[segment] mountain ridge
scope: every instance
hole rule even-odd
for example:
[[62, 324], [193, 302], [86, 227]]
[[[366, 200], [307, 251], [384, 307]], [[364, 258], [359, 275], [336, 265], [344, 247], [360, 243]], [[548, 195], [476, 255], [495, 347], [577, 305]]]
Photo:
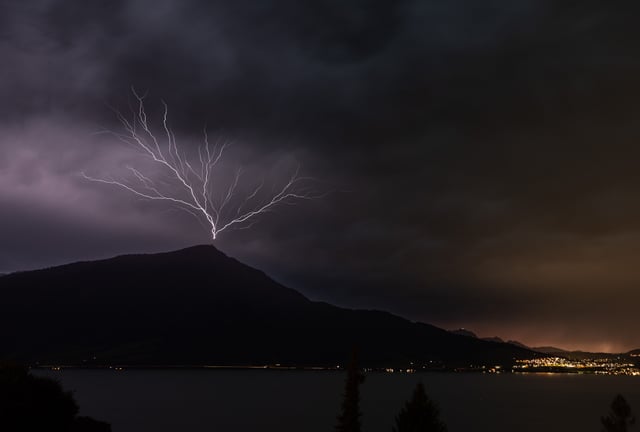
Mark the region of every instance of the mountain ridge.
[[478, 337], [473, 331], [463, 328], [460, 329], [450, 330], [451, 333], [466, 337], [475, 338], [486, 341], [500, 342], [513, 345], [518, 347], [527, 349], [544, 355], [565, 357], [569, 359], [574, 359], [578, 360], [592, 358], [595, 356], [606, 357], [629, 356], [640, 355], [640, 349], [636, 349], [618, 353], [612, 353], [592, 352], [580, 350], [568, 350], [552, 346], [531, 347], [515, 340], [509, 340], [505, 341], [501, 338], [497, 336], [489, 337]]
[[310, 300], [302, 294], [275, 281], [262, 271], [248, 266], [208, 244], [179, 250], [154, 254], [131, 254], [95, 261], [86, 261], [3, 276], [0, 281], [4, 301], [0, 306], [0, 325], [16, 330], [2, 337], [0, 356], [32, 362], [83, 364], [110, 364], [117, 363], [171, 365], [182, 364], [247, 364], [335, 365], [342, 361], [354, 346], [359, 346], [363, 364], [382, 366], [395, 364], [452, 365], [475, 363], [507, 362], [517, 358], [529, 358], [540, 355], [522, 348], [458, 336], [426, 323], [415, 323], [385, 311], [348, 309]]

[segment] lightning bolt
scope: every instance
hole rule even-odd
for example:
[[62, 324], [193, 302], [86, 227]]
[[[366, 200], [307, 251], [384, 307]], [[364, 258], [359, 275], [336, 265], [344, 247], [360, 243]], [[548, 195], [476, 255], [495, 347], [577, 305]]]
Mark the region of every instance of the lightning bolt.
[[232, 228], [247, 229], [254, 225], [258, 216], [267, 213], [279, 204], [293, 204], [298, 201], [320, 198], [321, 194], [313, 193], [307, 185], [312, 178], [299, 176], [299, 165], [284, 184], [266, 197], [264, 193], [264, 182], [257, 185], [244, 197], [239, 196], [238, 188], [243, 172], [241, 168], [237, 169], [233, 178], [227, 185], [222, 187], [213, 180], [215, 172], [229, 143], [215, 143], [212, 147], [205, 127], [204, 134], [204, 142], [198, 147], [197, 158], [188, 158], [178, 146], [175, 135], [169, 126], [168, 117], [168, 106], [163, 100], [162, 125], [162, 139], [156, 136], [149, 124], [144, 105], [145, 95], [140, 95], [132, 87], [132, 93], [137, 102], [131, 121], [118, 111], [114, 111], [125, 132], [106, 131], [127, 145], [134, 146], [164, 170], [168, 177], [173, 190], [169, 193], [155, 180], [134, 167], [127, 167], [131, 174], [131, 180], [93, 177], [81, 171], [81, 177], [92, 182], [116, 186], [144, 199], [155, 201], [164, 201], [185, 211], [200, 221], [208, 229], [211, 240], [216, 240], [221, 233]]

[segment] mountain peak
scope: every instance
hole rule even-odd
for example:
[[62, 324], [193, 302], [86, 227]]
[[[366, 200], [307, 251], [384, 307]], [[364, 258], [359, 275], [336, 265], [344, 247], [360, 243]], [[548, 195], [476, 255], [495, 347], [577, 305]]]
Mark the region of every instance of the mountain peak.
[[223, 253], [212, 244], [200, 244], [176, 250], [165, 253], [182, 254], [180, 253], [199, 254], [213, 254], [211, 253], [219, 254]]
[[200, 244], [176, 250], [158, 253], [153, 253], [148, 255], [166, 255], [176, 257], [180, 256], [192, 258], [222, 258], [220, 257], [230, 258], [225, 253], [221, 251], [211, 244]]
[[105, 260], [76, 263], [37, 271], [19, 273], [0, 278], [3, 301], [0, 305], [0, 327], [14, 329], [3, 338], [0, 356], [27, 361], [80, 364], [90, 357], [102, 365], [118, 363], [166, 365], [195, 364], [285, 364], [335, 365], [357, 344], [361, 349], [363, 361], [369, 364], [386, 365], [409, 360], [426, 364], [448, 362], [456, 363], [510, 361], [514, 358], [528, 358], [535, 353], [504, 344], [496, 345], [473, 338], [456, 337], [441, 329], [378, 311], [350, 310], [311, 301], [298, 292], [279, 284], [264, 273], [227, 256], [212, 245], [199, 245], [175, 251], [156, 254], [123, 255]]
[[458, 328], [460, 329], [450, 330], [451, 333], [461, 336], [469, 337], [477, 339], [477, 335], [473, 332], [467, 329], [463, 328]]

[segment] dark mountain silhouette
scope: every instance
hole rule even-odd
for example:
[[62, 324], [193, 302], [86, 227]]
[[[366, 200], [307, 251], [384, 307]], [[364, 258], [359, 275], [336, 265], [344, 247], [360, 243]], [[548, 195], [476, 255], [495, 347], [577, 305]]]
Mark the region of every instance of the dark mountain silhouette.
[[477, 338], [477, 335], [474, 333], [464, 328], [462, 328], [458, 329], [449, 331], [453, 334], [474, 338]]
[[532, 347], [531, 350], [551, 356], [557, 356], [566, 358], [572, 360], [581, 360], [598, 358], [603, 359], [607, 358], [614, 359], [626, 358], [631, 360], [635, 357], [640, 357], [640, 349], [622, 353], [613, 353], [593, 352], [577, 350], [573, 351], [551, 346], [543, 346], [541, 347]]
[[518, 341], [512, 340], [505, 341], [501, 338], [497, 336], [491, 337], [478, 337], [473, 331], [463, 328], [455, 330], [451, 330], [450, 333], [472, 338], [477, 338], [484, 341], [509, 344], [520, 348], [532, 351], [545, 356], [554, 356], [563, 357], [570, 360], [581, 360], [599, 358], [604, 358], [617, 359], [621, 357], [633, 359], [640, 356], [640, 349], [633, 350], [622, 353], [612, 353], [592, 352], [576, 350], [572, 351], [552, 346], [530, 347]]
[[518, 341], [512, 340], [508, 340], [506, 343], [519, 347], [525, 349], [531, 349], [531, 348], [524, 344]]
[[578, 361], [597, 358], [600, 359], [615, 359], [626, 358], [630, 360], [637, 356], [640, 350], [635, 350], [624, 353], [613, 353], [593, 352], [576, 350], [574, 351], [566, 350], [561, 348], [550, 346], [543, 346], [541, 347], [532, 347], [531, 350], [550, 356], [562, 357], [571, 360]]
[[525, 345], [518, 341], [512, 340], [505, 341], [501, 338], [497, 336], [491, 337], [479, 337], [473, 332], [465, 328], [461, 328], [456, 330], [451, 330], [450, 332], [457, 335], [473, 338], [488, 342], [500, 343], [505, 344], [509, 344], [526, 350], [535, 351], [539, 353], [543, 353]]
[[543, 353], [548, 354], [563, 354], [568, 352], [570, 351], [561, 348], [550, 346], [543, 346], [541, 347], [535, 347], [531, 348], [532, 350]]
[[262, 272], [245, 265], [210, 246], [197, 246], [179, 251], [149, 255], [128, 255], [100, 261], [76, 263], [42, 270], [9, 274], [0, 278], [0, 325], [3, 330], [0, 343], [0, 357], [34, 363], [59, 364], [242, 365], [280, 364], [299, 365], [337, 365], [357, 344], [363, 366], [383, 366], [415, 363], [419, 365], [509, 362], [515, 358], [529, 358], [540, 354], [506, 344], [489, 342], [456, 335], [427, 324], [412, 322], [386, 312], [344, 309], [325, 303], [311, 301], [299, 293], [274, 281]]

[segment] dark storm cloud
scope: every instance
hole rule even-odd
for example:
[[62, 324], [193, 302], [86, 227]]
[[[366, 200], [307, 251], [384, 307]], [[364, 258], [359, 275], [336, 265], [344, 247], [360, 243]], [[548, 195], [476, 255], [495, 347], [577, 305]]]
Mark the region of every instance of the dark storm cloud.
[[[111, 252], [152, 251], [206, 240], [197, 223], [122, 194], [78, 181], [79, 170], [107, 171], [128, 159], [121, 145], [91, 134], [102, 126], [117, 127], [106, 104], [126, 109], [130, 85], [148, 93], [151, 112], [162, 97], [170, 104], [172, 124], [185, 145], [195, 145], [205, 122], [213, 130], [237, 140], [246, 153], [237, 158], [267, 165], [301, 161], [304, 171], [326, 182], [319, 186], [332, 192], [327, 198], [268, 215], [256, 228], [220, 238], [219, 247], [316, 298], [353, 306], [378, 307], [445, 326], [467, 326], [483, 334], [522, 339], [526, 342], [618, 349], [640, 346], [633, 332], [630, 307], [640, 296], [635, 290], [640, 278], [635, 264], [640, 226], [639, 121], [640, 31], [635, 23], [640, 7], [635, 3], [524, 1], [336, 1], [160, 1], [70, 2], [43, 0], [0, 4], [0, 125], [0, 187], [1, 221], [0, 271], [38, 266], [70, 259], [103, 256]], [[66, 254], [57, 254], [51, 244], [60, 244]]]

